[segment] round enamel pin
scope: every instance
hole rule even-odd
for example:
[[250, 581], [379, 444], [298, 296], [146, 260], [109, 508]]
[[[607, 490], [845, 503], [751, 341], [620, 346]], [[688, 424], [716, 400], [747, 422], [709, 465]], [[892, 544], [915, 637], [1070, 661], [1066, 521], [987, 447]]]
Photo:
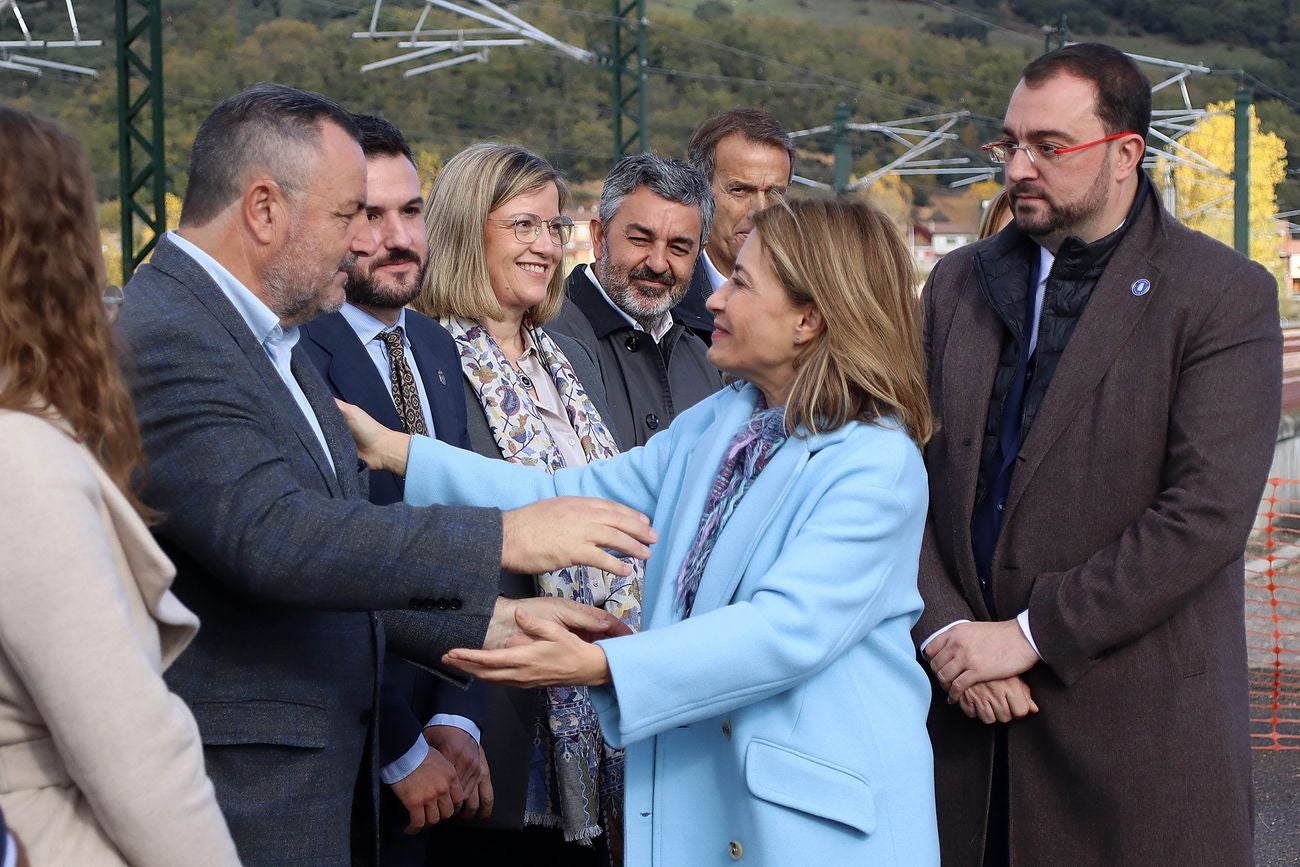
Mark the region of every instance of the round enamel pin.
[[1131, 291], [1134, 296], [1140, 297], [1146, 294], [1150, 291], [1151, 285], [1150, 281], [1144, 277], [1135, 281], [1131, 286]]

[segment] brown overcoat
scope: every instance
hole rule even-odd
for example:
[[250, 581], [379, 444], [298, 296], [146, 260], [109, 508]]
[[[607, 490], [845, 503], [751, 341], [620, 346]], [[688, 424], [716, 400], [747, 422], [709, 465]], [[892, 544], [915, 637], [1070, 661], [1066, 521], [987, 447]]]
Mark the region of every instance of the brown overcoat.
[[[1276, 282], [1265, 270], [1214, 240], [1177, 224], [1151, 196], [1117, 247], [1071, 337], [1018, 458], [992, 568], [993, 589], [1004, 618], [1026, 609], [1042, 662], [1025, 675], [1041, 712], [1008, 726], [1011, 858], [1016, 865], [1235, 865], [1252, 863], [1252, 819], [1243, 600], [1243, 551], [1269, 467], [1280, 409], [1281, 348]], [[935, 268], [923, 293], [931, 395], [940, 428], [926, 449], [932, 503], [919, 576], [926, 609], [914, 632], [918, 643], [953, 620], [990, 620], [979, 589], [970, 541], [981, 443], [1003, 329], [976, 282], [971, 263], [999, 243], [996, 237], [950, 254]], [[966, 718], [936, 684], [930, 724], [935, 753], [941, 845], [945, 865], [978, 865], [982, 857], [994, 728]]]

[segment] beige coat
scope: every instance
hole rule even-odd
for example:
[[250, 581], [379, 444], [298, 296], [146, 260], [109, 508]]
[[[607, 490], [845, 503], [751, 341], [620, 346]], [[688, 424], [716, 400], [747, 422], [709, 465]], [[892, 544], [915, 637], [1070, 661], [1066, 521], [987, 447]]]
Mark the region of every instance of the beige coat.
[[0, 701], [0, 805], [12, 830], [22, 839], [32, 865], [172, 867], [176, 865], [238, 865], [238, 858], [205, 771], [195, 723], [186, 705], [168, 690], [160, 674], [192, 639], [198, 621], [168, 590], [174, 571], [139, 518], [90, 453], [56, 425], [29, 414], [0, 410]]

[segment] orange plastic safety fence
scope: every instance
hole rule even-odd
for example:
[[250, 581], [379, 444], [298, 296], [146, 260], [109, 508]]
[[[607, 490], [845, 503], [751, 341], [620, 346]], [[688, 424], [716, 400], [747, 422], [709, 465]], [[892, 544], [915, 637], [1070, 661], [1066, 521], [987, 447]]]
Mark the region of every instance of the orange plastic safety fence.
[[1254, 748], [1268, 750], [1300, 750], [1300, 480], [1270, 478], [1260, 508], [1259, 519], [1247, 550], [1246, 575], [1246, 628], [1250, 676], [1251, 741]]

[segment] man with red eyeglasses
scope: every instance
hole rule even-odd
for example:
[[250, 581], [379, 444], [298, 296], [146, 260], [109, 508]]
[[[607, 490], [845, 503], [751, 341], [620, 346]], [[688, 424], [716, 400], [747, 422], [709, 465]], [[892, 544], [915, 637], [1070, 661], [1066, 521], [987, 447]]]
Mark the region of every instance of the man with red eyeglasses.
[[999, 234], [943, 258], [924, 289], [929, 382], [940, 431], [926, 447], [932, 505], [919, 576], [926, 609], [913, 633], [936, 678], [930, 728], [935, 751], [941, 846], [945, 865], [1252, 864], [1252, 822], [1243, 610], [1243, 552], [1270, 464], [1280, 405], [1280, 337], [1276, 282], [1262, 267], [1170, 217], [1141, 167], [1151, 110], [1149, 83], [1131, 59], [1111, 46], [1077, 43], [1030, 62], [1010, 99], [1000, 139], [984, 148], [1003, 168], [1015, 220]]

